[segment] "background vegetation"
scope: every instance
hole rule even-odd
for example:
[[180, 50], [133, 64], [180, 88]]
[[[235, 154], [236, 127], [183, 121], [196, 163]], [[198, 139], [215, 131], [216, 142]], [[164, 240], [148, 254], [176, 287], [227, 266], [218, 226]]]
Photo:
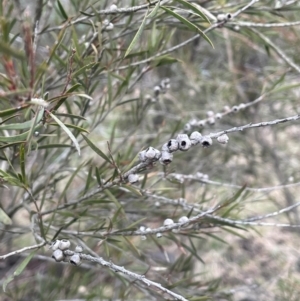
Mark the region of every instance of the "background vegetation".
[[[298, 198], [300, 180], [299, 139], [300, 3], [292, 0], [264, 1], [255, 0], [135, 1], [57, 0], [43, 1], [1, 0], [0, 5], [0, 186], [0, 280], [2, 287], [1, 300], [234, 300], [300, 300], [299, 226]], [[161, 164], [163, 154], [149, 147], [162, 151], [170, 139], [182, 138], [189, 145], [188, 137], [177, 134], [189, 134], [197, 130], [206, 138], [186, 151], [176, 151], [170, 164]], [[71, 246], [64, 251], [63, 262], [57, 262], [52, 258], [57, 239], [71, 241]], [[225, 137], [226, 130], [230, 141], [226, 144], [217, 143]], [[209, 145], [211, 137], [214, 143], [209, 147], [201, 147], [205, 140]]]

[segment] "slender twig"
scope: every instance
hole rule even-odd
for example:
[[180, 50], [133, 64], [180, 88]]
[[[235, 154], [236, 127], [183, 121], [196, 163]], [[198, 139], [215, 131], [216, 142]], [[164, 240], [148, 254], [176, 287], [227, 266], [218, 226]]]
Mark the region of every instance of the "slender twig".
[[[255, 221], [264, 219], [272, 217], [291, 211], [295, 208], [300, 206], [300, 202], [292, 205], [275, 212], [270, 213], [262, 216], [258, 216], [250, 218], [243, 220], [234, 220], [229, 218], [225, 218], [215, 215], [213, 215], [207, 211], [204, 217], [207, 217], [213, 220], [218, 221], [232, 225], [257, 226], [271, 226], [291, 228], [300, 228], [300, 225], [285, 224], [279, 223], [273, 223], [255, 222]], [[160, 196], [148, 193], [149, 197], [157, 199], [162, 203], [176, 206], [180, 206], [187, 210], [191, 210], [193, 208], [193, 212], [204, 212], [191, 204], [189, 204], [182, 199], [177, 200], [167, 198], [163, 196]], [[146, 235], [148, 234], [143, 234]]]
[[69, 59], [68, 69], [67, 74], [67, 79], [63, 90], [61, 94], [62, 95], [64, 95], [67, 90], [68, 86], [72, 79], [73, 66], [73, 62], [74, 56], [76, 52], [77, 51], [73, 48], [71, 51], [71, 53]]
[[38, 244], [26, 247], [23, 248], [12, 252], [4, 255], [0, 256], [0, 260], [4, 260], [8, 257], [16, 255], [21, 253], [24, 252], [35, 249], [37, 249], [44, 246], [45, 244], [46, 246], [46, 242], [44, 241]]
[[[185, 181], [186, 180], [191, 180], [199, 182], [205, 184], [215, 185], [220, 186], [232, 188], [240, 189], [244, 186], [239, 185], [222, 182], [215, 181], [207, 179], [202, 176], [192, 175], [187, 175], [175, 173], [170, 173], [172, 174], [168, 174], [167, 178], [173, 178], [181, 182]], [[253, 187], [245, 187], [245, 190], [249, 191], [258, 192], [269, 192], [282, 189], [295, 187], [300, 185], [300, 181], [295, 183], [285, 184], [275, 186], [259, 188]]]
[[281, 214], [284, 213], [291, 211], [295, 208], [300, 206], [300, 202], [299, 202], [292, 205], [275, 212], [270, 213], [262, 216], [258, 216], [244, 220], [246, 222], [250, 222], [264, 219], [276, 216]]
[[228, 218], [224, 218], [217, 216], [211, 216], [207, 215], [209, 218], [222, 223], [226, 223], [230, 225], [234, 225], [251, 226], [267, 226], [283, 228], [300, 228], [300, 225], [287, 224], [279, 223], [275, 223], [257, 222], [248, 221], [238, 220], [233, 220]]
[[262, 122], [254, 124], [251, 123], [243, 126], [237, 127], [236, 127], [213, 134], [209, 134], [208, 136], [212, 138], [216, 138], [224, 134], [232, 133], [234, 132], [238, 132], [242, 131], [246, 129], [262, 127], [269, 126], [277, 125], [278, 124], [292, 121], [296, 121], [300, 119], [300, 115], [296, 115], [294, 116], [281, 119], [277, 119], [272, 121]]
[[[94, 262], [102, 266], [106, 267], [115, 272], [118, 272], [130, 277], [147, 285], [147, 287], [151, 288], [155, 288], [170, 296], [174, 297], [176, 300], [187, 301], [189, 301], [187, 299], [182, 296], [171, 291], [164, 287], [159, 283], [150, 280], [143, 275], [140, 275], [136, 273], [130, 271], [126, 269], [111, 262], [109, 262], [100, 257], [96, 257], [82, 253], [80, 253], [80, 258], [87, 261]], [[63, 253], [68, 256], [72, 256], [75, 252], [68, 250], [67, 250]]]
[[286, 27], [296, 26], [300, 25], [300, 21], [293, 22], [277, 23], [262, 23], [246, 22], [240, 21], [238, 22], [228, 22], [228, 25], [231, 25], [243, 27], [249, 27], [254, 28], [252, 27], [265, 28], [284, 27]]

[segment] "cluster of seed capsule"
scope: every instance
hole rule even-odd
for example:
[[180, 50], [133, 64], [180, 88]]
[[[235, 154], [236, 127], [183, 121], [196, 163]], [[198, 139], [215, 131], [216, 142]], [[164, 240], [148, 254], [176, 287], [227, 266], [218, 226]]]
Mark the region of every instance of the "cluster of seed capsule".
[[[192, 146], [199, 144], [206, 148], [211, 146], [213, 142], [210, 136], [202, 136], [198, 131], [194, 131], [189, 136], [186, 134], [179, 134], [176, 139], [171, 139], [166, 143], [162, 147], [161, 151], [152, 147], [148, 147], [147, 149], [140, 152], [138, 156], [140, 162], [149, 163], [149, 166], [153, 162], [155, 162], [159, 160], [162, 165], [166, 165], [170, 164], [173, 160], [173, 153], [179, 150], [181, 151], [185, 151], [189, 150]], [[130, 174], [128, 177], [128, 182], [132, 184], [139, 182], [139, 176], [136, 174]], [[218, 137], [217, 140], [219, 143], [224, 144], [228, 143], [229, 137], [225, 134]]]
[[[104, 31], [110, 31], [114, 29], [114, 24], [109, 21], [108, 19], [104, 19], [102, 22], [102, 27]], [[117, 5], [113, 4], [112, 4], [109, 9], [110, 12], [113, 13], [117, 12], [118, 8]]]
[[[188, 225], [189, 219], [188, 217], [184, 216], [183, 216], [178, 219], [178, 224], [179, 222], [178, 228], [180, 228], [184, 226], [186, 227]], [[147, 228], [144, 226], [140, 226], [139, 230], [141, 231], [139, 232], [145, 232], [145, 235], [142, 235], [141, 238], [142, 240], [146, 240], [147, 239], [146, 234], [152, 231], [151, 228], [147, 227]], [[174, 222], [172, 219], [168, 218], [164, 220], [163, 226], [169, 226], [174, 224]], [[161, 238], [162, 237], [162, 233], [159, 232], [155, 234], [157, 238]], [[177, 232], [180, 230], [178, 229], [172, 229], [172, 232]], [[181, 226], [180, 224], [185, 224]]]
[[103, 19], [102, 26], [103, 30], [106, 31], [110, 31], [114, 29], [114, 24], [112, 23], [107, 19], [105, 19], [104, 21]]
[[[184, 227], [189, 226], [188, 225], [189, 219], [187, 216], [183, 216], [178, 219], [178, 223], [180, 224], [184, 224]], [[169, 226], [174, 224], [174, 223], [173, 219], [167, 218], [166, 220], [165, 218], [163, 225], [165, 226]], [[179, 225], [179, 228], [177, 229], [172, 229], [172, 232], [178, 232], [181, 227], [183, 227], [183, 226]], [[158, 238], [162, 237], [162, 234], [161, 233], [157, 233], [156, 236]]]
[[168, 89], [170, 89], [170, 79], [168, 78], [166, 78], [162, 80], [159, 85], [154, 86], [153, 91], [153, 96], [149, 95], [146, 95], [146, 99], [152, 102], [156, 102], [158, 101], [161, 94], [165, 94]]
[[75, 247], [74, 254], [70, 256], [68, 256], [63, 252], [70, 249], [71, 244], [69, 240], [63, 239], [61, 240], [56, 240], [51, 244], [50, 248], [51, 248], [53, 252], [52, 254], [52, 258], [54, 258], [56, 262], [69, 262], [75, 266], [79, 266], [81, 263], [81, 259], [80, 254], [83, 250], [82, 246], [79, 246], [79, 245]]
[[211, 126], [215, 124], [217, 120], [219, 120], [223, 117], [227, 115], [232, 113], [236, 113], [241, 110], [247, 107], [244, 103], [241, 103], [230, 108], [229, 106], [225, 106], [224, 105], [223, 112], [215, 113], [211, 110], [207, 111], [206, 116], [207, 118], [201, 120], [193, 119], [189, 121], [189, 122], [185, 124], [184, 129], [185, 132], [189, 132], [194, 128], [202, 128], [206, 126], [206, 125], [210, 125]]

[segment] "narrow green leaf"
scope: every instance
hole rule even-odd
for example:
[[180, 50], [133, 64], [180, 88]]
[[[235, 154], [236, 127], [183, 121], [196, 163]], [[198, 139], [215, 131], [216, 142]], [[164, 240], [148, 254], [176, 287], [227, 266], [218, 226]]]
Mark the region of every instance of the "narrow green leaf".
[[134, 194], [138, 196], [139, 197], [143, 196], [142, 195], [142, 193], [137, 189], [129, 184], [125, 186], [123, 186]]
[[86, 98], [92, 100], [94, 99], [90, 96], [86, 94], [80, 93], [76, 94], [78, 93], [74, 94], [76, 96]]
[[29, 107], [30, 106], [26, 104], [26, 105], [21, 106], [14, 108], [9, 109], [2, 111], [0, 111], [0, 117], [3, 117], [11, 115], [16, 113]]
[[88, 14], [87, 12], [80, 10], [79, 12], [83, 15], [89, 17], [94, 17], [94, 15], [92, 14]]
[[136, 221], [125, 228], [120, 229], [119, 231], [115, 231], [115, 233], [126, 231], [133, 231], [137, 229], [138, 228], [137, 225], [139, 225], [147, 218], [145, 217], [143, 218], [142, 218]]
[[72, 78], [75, 78], [83, 73], [87, 71], [87, 69], [95, 67], [97, 64], [96, 65], [93, 61], [93, 63], [88, 64], [82, 67], [76, 71], [72, 74]]
[[97, 182], [100, 187], [102, 187], [102, 185], [103, 185], [100, 171], [98, 167], [95, 167], [95, 171]]
[[[83, 128], [72, 124], [64, 123], [64, 125], [68, 128], [75, 129], [81, 132], [85, 132], [85, 133], [89, 134], [89, 130], [88, 132], [87, 130]], [[56, 126], [58, 124], [51, 123], [50, 125]]]
[[73, 145], [65, 144], [48, 144], [44, 145], [40, 145], [39, 144], [38, 149], [44, 149], [59, 148], [71, 148], [72, 146]]
[[56, 97], [50, 100], [52, 103], [55, 100], [60, 99], [54, 107], [53, 110], [57, 110], [64, 102], [69, 96], [72, 96], [67, 94], [69, 94], [78, 89], [81, 85], [82, 84], [77, 83], [74, 85], [69, 89], [67, 91], [64, 95], [59, 96], [58, 98]]
[[[27, 140], [28, 135], [30, 131], [28, 131], [21, 134], [12, 136], [5, 137], [7, 136], [0, 136], [0, 142], [17, 143], [21, 143]], [[33, 129], [36, 130], [37, 130], [42, 127], [42, 125], [38, 125]]]
[[154, 8], [147, 17], [147, 18], [151, 18], [155, 16], [156, 15], [158, 10], [160, 6], [160, 0], [159, 0]]
[[58, 7], [64, 19], [68, 20], [68, 16], [65, 10], [64, 9], [64, 8], [60, 1], [59, 0], [57, 1]]
[[33, 251], [25, 258], [17, 268], [13, 274], [12, 274], [4, 281], [3, 286], [3, 291], [6, 292], [6, 288], [7, 286], [14, 278], [15, 277], [20, 275], [26, 267], [33, 257], [35, 255], [36, 251]]
[[126, 236], [123, 236], [124, 239], [127, 243], [129, 247], [129, 248], [132, 252], [134, 254], [139, 258], [141, 257], [141, 253], [134, 245]]
[[114, 214], [112, 218], [111, 220], [110, 218], [110, 223], [108, 227], [108, 231], [107, 229], [108, 232], [112, 230], [110, 229], [112, 229], [114, 224], [116, 221], [122, 219], [119, 216], [122, 211], [123, 213], [123, 208], [121, 207], [119, 207]]
[[90, 165], [89, 172], [88, 170], [88, 175], [86, 179], [85, 187], [83, 191], [82, 195], [85, 195], [89, 189], [89, 187], [91, 187], [94, 183], [95, 182], [93, 178], [93, 166], [90, 161], [89, 163], [88, 161], [88, 165]]
[[180, 3], [185, 7], [193, 11], [198, 15], [203, 18], [203, 19], [209, 23], [210, 23], [210, 22], [207, 16], [197, 7], [191, 3], [188, 2], [184, 0], [174, 0]]
[[104, 191], [104, 192], [112, 202], [114, 202], [117, 208], [119, 209], [121, 208], [122, 213], [125, 214], [125, 213], [122, 206], [118, 200], [112, 192], [109, 192], [111, 191], [107, 189], [107, 190]]
[[4, 54], [5, 55], [14, 57], [18, 59], [25, 59], [25, 57], [24, 52], [17, 50], [13, 48], [8, 44], [6, 43], [2, 40], [0, 40], [0, 52]]
[[6, 124], [9, 120], [19, 117], [21, 114], [17, 114], [10, 116], [5, 119], [4, 119], [0, 121], [0, 125]]
[[[245, 240], [247, 239], [247, 237], [241, 234], [236, 231], [235, 232], [232, 228], [232, 224], [230, 227], [231, 228], [224, 227], [222, 228], [226, 231]], [[241, 230], [248, 231], [245, 228], [239, 227], [235, 227]]]
[[166, 12], [174, 17], [184, 24], [189, 28], [194, 31], [198, 32], [212, 47], [213, 48], [214, 48], [213, 44], [203, 31], [197, 26], [189, 21], [185, 18], [171, 10], [166, 7], [162, 6], [160, 7], [166, 11]]
[[73, 119], [88, 120], [84, 117], [79, 115], [70, 114], [66, 113], [55, 113], [56, 117], [57, 116], [67, 117]]
[[164, 65], [167, 65], [179, 62], [181, 62], [180, 60], [172, 57], [168, 55], [164, 55], [166, 56], [163, 56], [156, 58], [152, 61], [151, 66], [156, 67]]
[[134, 98], [132, 99], [126, 100], [117, 104], [116, 106], [120, 106], [125, 104], [128, 103], [138, 101], [142, 99], [139, 98]]
[[5, 225], [11, 225], [12, 223], [11, 219], [10, 218], [4, 211], [1, 207], [0, 209], [0, 223], [3, 223]]
[[[25, 89], [21, 89], [10, 91], [5, 91], [5, 97], [13, 96], [17, 95], [21, 95], [28, 94], [31, 90], [32, 89], [27, 89], [23, 88]], [[5, 98], [2, 96], [0, 96], [0, 98]]]
[[26, 173], [25, 169], [26, 171], [25, 164], [25, 145], [23, 142], [20, 147], [19, 154], [20, 152], [20, 165], [22, 177], [23, 182], [26, 186]]
[[82, 133], [82, 136], [85, 140], [92, 150], [105, 160], [107, 162], [111, 164], [112, 164], [112, 163], [108, 157], [94, 144], [84, 135]]
[[205, 264], [204, 260], [197, 254], [196, 250], [192, 250], [194, 249], [190, 247], [189, 246], [182, 242], [183, 243], [181, 243], [184, 248], [185, 249], [186, 249], [195, 257], [201, 262], [204, 264]]
[[42, 118], [44, 113], [44, 109], [40, 109], [38, 113], [37, 119], [33, 118], [32, 120], [27, 121], [23, 123], [7, 124], [0, 125], [0, 130], [23, 130], [28, 129], [32, 127], [35, 121], [36, 124], [41, 121]]
[[2, 145], [0, 145], [0, 149], [2, 149], [15, 146], [20, 144], [21, 143], [26, 143], [26, 141], [18, 141], [16, 142], [9, 143]]
[[67, 134], [73, 142], [77, 150], [79, 155], [80, 155], [80, 147], [77, 140], [72, 133], [55, 115], [48, 111], [48, 113], [61, 127]]
[[269, 92], [270, 94], [272, 93], [276, 93], [284, 91], [295, 88], [298, 88], [300, 85], [300, 83], [296, 83], [298, 84], [292, 84], [281, 86]]
[[227, 242], [216, 235], [212, 233], [206, 232], [203, 233], [203, 234], [213, 238], [214, 239], [224, 244], [228, 245], [228, 242]]
[[146, 24], [147, 15], [148, 13], [148, 9], [141, 24], [137, 32], [129, 46], [124, 56], [124, 58], [131, 52], [137, 42], [137, 41], [141, 35], [143, 31]]
[[[32, 124], [27, 136], [27, 140], [28, 144], [27, 146], [28, 152], [30, 152], [32, 148], [32, 145], [35, 141], [32, 140], [32, 138], [34, 134], [35, 128], [38, 122], [37, 122], [39, 115], [40, 114], [36, 114], [33, 120], [33, 124]], [[43, 116], [44, 112], [44, 107], [40, 106], [39, 105], [38, 111], [39, 109], [39, 113]]]

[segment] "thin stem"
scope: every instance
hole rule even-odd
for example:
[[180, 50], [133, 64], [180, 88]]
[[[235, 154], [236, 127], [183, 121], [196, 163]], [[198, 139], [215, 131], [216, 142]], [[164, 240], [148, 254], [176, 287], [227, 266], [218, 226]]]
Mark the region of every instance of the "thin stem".
[[0, 256], [0, 260], [4, 260], [9, 257], [12, 256], [25, 252], [30, 250], [37, 249], [44, 246], [45, 244], [46, 246], [46, 242], [44, 241], [38, 244], [26, 247], [23, 248], [12, 252], [4, 255]]
[[[182, 296], [171, 291], [161, 285], [161, 284], [148, 279], [143, 275], [140, 275], [136, 273], [130, 271], [126, 269], [111, 262], [109, 262], [100, 257], [96, 257], [82, 253], [80, 253], [80, 255], [81, 259], [96, 263], [102, 266], [106, 267], [115, 272], [118, 272], [130, 277], [147, 285], [147, 287], [151, 288], [155, 288], [170, 296], [174, 297], [176, 300], [187, 301], [189, 301], [187, 299]], [[75, 252], [68, 250], [63, 252], [65, 253], [64, 254], [68, 256], [72, 256]]]

